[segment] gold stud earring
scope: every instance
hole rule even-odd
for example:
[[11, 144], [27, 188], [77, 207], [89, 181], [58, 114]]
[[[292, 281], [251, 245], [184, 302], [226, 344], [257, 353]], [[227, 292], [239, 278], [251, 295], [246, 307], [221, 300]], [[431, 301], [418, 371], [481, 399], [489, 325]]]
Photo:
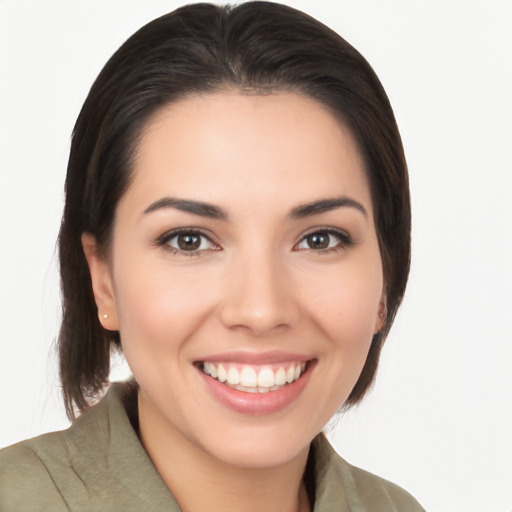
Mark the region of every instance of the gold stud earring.
[[380, 319], [385, 319], [387, 316], [387, 306], [385, 302], [381, 302], [379, 310], [378, 315]]

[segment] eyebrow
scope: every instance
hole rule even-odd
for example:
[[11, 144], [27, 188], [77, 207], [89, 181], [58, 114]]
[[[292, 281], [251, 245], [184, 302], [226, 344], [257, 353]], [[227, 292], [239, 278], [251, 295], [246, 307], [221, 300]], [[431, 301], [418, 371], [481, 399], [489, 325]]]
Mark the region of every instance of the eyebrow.
[[174, 198], [170, 197], [165, 197], [156, 201], [146, 208], [143, 213], [148, 214], [157, 210], [167, 208], [173, 208], [185, 212], [209, 218], [223, 220], [227, 220], [228, 216], [227, 212], [217, 206], [207, 203], [198, 201]]
[[327, 212], [340, 207], [351, 207], [357, 209], [366, 217], [368, 217], [368, 213], [362, 204], [351, 198], [344, 196], [327, 199], [323, 199], [297, 206], [290, 212], [289, 217], [294, 220]]

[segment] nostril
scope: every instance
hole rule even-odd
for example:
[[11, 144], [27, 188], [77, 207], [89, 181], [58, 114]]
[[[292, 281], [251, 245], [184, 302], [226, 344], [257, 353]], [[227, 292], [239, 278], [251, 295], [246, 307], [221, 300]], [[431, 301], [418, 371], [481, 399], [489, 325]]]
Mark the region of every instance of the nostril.
[[289, 328], [297, 323], [298, 316], [298, 309], [291, 302], [286, 304], [282, 301], [275, 304], [268, 304], [264, 307], [247, 301], [240, 300], [230, 304], [225, 304], [221, 309], [220, 317], [223, 325], [230, 329], [247, 330], [256, 336], [266, 336], [270, 334], [278, 333]]

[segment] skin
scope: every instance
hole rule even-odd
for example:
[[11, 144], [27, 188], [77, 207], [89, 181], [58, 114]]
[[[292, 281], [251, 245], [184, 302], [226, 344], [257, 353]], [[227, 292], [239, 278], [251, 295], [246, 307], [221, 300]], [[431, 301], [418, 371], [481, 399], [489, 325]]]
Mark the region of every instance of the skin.
[[[347, 398], [362, 369], [374, 333], [382, 327], [379, 313], [383, 306], [383, 275], [369, 188], [361, 158], [351, 133], [328, 109], [317, 102], [296, 94], [248, 95], [226, 92], [191, 97], [161, 109], [148, 125], [140, 142], [132, 183], [118, 205], [111, 248], [107, 260], [99, 256], [93, 236], [83, 234], [83, 245], [90, 268], [100, 319], [105, 328], [120, 331], [125, 356], [140, 387], [139, 400], [140, 438], [153, 462], [184, 510], [307, 510], [309, 506], [301, 481], [311, 442]], [[223, 405], [209, 392], [195, 363], [220, 353], [239, 352], [258, 354], [278, 350], [303, 355], [315, 362], [304, 390], [290, 405], [269, 414], [241, 414]], [[173, 207], [149, 207], [165, 197], [202, 201], [223, 209], [229, 219], [210, 218]], [[161, 237], [176, 228], [200, 228], [205, 234], [198, 251], [176, 251], [178, 238]], [[342, 197], [350, 198], [363, 208], [347, 205], [300, 217], [292, 217], [290, 212], [309, 202]], [[323, 228], [342, 233], [327, 235], [328, 249], [312, 247], [306, 236]], [[342, 242], [347, 234], [352, 242]]]

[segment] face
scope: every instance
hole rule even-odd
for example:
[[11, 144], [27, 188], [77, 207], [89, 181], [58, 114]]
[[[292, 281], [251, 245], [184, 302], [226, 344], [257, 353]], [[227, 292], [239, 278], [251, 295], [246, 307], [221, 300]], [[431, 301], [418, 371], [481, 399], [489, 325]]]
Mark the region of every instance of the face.
[[347, 398], [363, 367], [373, 334], [380, 329], [379, 312], [383, 291], [383, 278], [369, 187], [360, 156], [351, 133], [324, 106], [310, 99], [288, 93], [259, 96], [219, 93], [188, 98], [162, 109], [152, 120], [141, 139], [131, 185], [118, 205], [109, 261], [101, 261], [85, 243], [101, 320], [105, 328], [119, 329], [125, 356], [140, 387], [140, 421], [216, 460], [242, 466], [264, 467], [282, 464], [304, 450]]

